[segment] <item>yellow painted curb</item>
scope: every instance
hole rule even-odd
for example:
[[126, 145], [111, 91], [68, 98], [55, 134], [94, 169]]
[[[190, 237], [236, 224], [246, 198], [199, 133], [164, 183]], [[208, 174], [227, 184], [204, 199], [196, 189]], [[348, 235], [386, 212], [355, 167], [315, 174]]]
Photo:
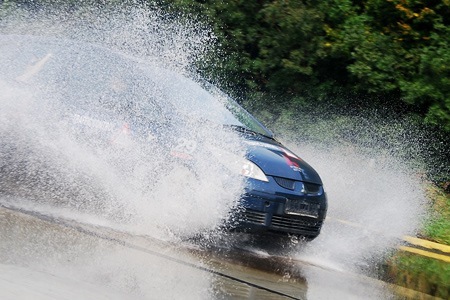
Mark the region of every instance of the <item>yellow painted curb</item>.
[[[448, 262], [450, 261], [450, 246], [437, 243], [415, 237], [409, 236], [403, 236], [402, 239], [412, 245], [432, 250], [437, 250], [445, 254], [439, 254], [427, 251], [405, 246], [400, 246], [399, 249], [421, 255], [434, 258]], [[360, 224], [340, 219], [334, 218], [327, 218], [334, 221], [354, 227], [359, 228], [365, 228]]]
[[450, 255], [450, 246], [445, 245], [434, 242], [413, 237], [409, 236], [404, 236], [403, 239], [409, 243], [415, 245], [420, 246], [424, 248], [438, 250], [442, 252], [449, 253]]
[[411, 247], [405, 246], [400, 246], [399, 248], [400, 250], [412, 253], [417, 254], [435, 259], [441, 260], [446, 262], [450, 263], [450, 256], [439, 254]]

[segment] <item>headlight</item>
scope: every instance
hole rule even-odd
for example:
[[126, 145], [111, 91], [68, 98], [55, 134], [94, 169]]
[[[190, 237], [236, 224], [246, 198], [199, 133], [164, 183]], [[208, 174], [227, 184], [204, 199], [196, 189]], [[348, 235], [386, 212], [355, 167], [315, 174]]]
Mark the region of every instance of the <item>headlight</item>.
[[252, 178], [266, 182], [268, 182], [269, 181], [262, 170], [255, 164], [249, 160], [245, 160], [242, 166], [241, 175], [251, 178]]

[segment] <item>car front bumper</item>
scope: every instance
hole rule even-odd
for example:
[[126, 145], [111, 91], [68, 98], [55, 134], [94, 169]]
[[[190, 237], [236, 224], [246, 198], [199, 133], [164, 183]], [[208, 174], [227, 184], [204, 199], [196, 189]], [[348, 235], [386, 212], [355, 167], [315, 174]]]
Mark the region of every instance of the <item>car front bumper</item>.
[[251, 179], [245, 191], [240, 200], [238, 212], [233, 219], [233, 229], [245, 232], [263, 232], [283, 234], [289, 234], [313, 238], [319, 235], [327, 210], [327, 199], [321, 184], [314, 193], [307, 193], [300, 182], [294, 190], [283, 188], [275, 181], [273, 177], [268, 176], [269, 182], [263, 182]]

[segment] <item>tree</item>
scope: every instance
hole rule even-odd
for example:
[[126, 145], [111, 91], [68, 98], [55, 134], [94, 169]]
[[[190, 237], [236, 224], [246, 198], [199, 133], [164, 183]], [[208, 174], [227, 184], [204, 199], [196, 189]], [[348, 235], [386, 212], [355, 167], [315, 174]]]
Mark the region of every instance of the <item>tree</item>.
[[346, 1], [346, 18], [341, 18], [342, 22], [336, 22], [328, 25], [327, 37], [333, 48], [332, 54], [338, 53], [343, 56], [349, 55], [347, 68], [350, 77], [349, 83], [360, 91], [375, 94], [382, 94], [392, 98], [397, 95], [405, 102], [413, 105], [426, 115], [426, 120], [434, 124], [439, 124], [450, 131], [450, 62], [449, 1], [443, 1], [369, 0], [359, 10], [349, 6], [349, 1]]
[[[176, 0], [178, 7], [206, 16], [214, 28], [221, 45], [221, 50], [213, 54], [219, 58], [213, 66], [203, 66], [206, 73], [224, 79], [231, 84], [231, 91], [265, 92], [297, 98], [312, 94], [311, 101], [337, 99], [329, 96], [340, 90], [339, 100], [344, 106], [350, 102], [357, 105], [379, 105], [395, 107], [420, 113], [428, 123], [440, 125], [450, 131], [450, 28], [450, 0], [368, 0], [364, 1], [344, 0], [301, 1], [297, 0], [222, 1], [206, 0]], [[355, 94], [359, 97], [348, 97]], [[375, 98], [377, 103], [371, 103]]]

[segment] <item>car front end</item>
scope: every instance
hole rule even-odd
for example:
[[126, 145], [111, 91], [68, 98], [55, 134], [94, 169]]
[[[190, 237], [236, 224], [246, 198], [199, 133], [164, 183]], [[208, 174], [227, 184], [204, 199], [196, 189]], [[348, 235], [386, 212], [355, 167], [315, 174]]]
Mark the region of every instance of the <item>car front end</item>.
[[281, 144], [272, 139], [258, 137], [258, 140], [248, 140], [248, 166], [243, 167], [246, 178], [246, 185], [240, 200], [240, 207], [233, 220], [234, 229], [238, 231], [286, 235], [292, 235], [311, 240], [318, 236], [320, 232], [327, 213], [327, 199], [321, 179], [314, 169], [304, 161], [287, 149]]

